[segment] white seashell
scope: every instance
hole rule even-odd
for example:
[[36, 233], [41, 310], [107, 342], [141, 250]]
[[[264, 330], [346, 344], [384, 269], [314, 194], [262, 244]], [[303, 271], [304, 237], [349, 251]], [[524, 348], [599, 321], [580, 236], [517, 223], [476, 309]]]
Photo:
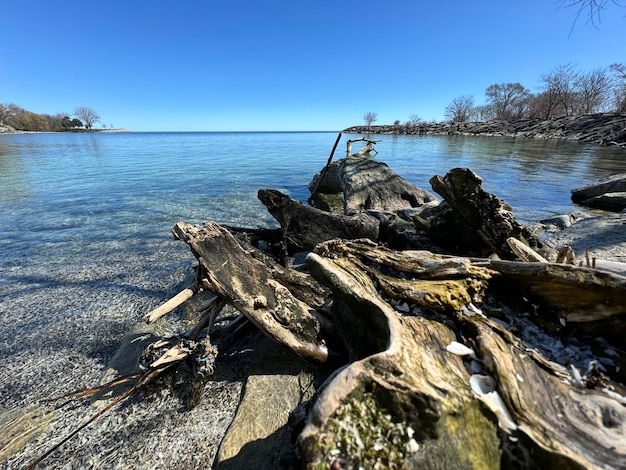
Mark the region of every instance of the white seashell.
[[412, 453], [416, 453], [419, 449], [419, 445], [416, 441], [416, 440], [411, 438], [407, 443], [406, 446], [407, 452]]
[[585, 387], [585, 384], [581, 375], [578, 369], [574, 365], [570, 365], [571, 372], [570, 372], [572, 379], [573, 384], [579, 387]]
[[480, 397], [481, 397], [495, 390], [496, 386], [495, 380], [491, 376], [476, 374], [470, 376], [470, 385], [473, 391]]
[[517, 427], [504, 403], [496, 390], [479, 397], [498, 418], [498, 424], [500, 428], [508, 432], [515, 431]]
[[472, 312], [481, 316], [485, 317], [485, 316], [482, 311], [482, 310], [477, 307], [472, 303], [470, 302], [467, 306]]
[[409, 439], [413, 438], [415, 432], [410, 426], [406, 428], [406, 433], [409, 438]]
[[460, 356], [468, 356], [475, 359], [475, 354], [472, 349], [456, 341], [452, 341], [451, 343], [446, 346], [446, 350], [451, 353]]

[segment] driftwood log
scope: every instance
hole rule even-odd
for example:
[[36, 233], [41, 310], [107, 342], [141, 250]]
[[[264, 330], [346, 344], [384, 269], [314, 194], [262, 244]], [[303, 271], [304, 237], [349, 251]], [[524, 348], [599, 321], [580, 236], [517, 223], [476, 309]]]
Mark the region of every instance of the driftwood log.
[[[200, 265], [197, 283], [239, 309], [268, 337], [310, 361], [321, 363], [332, 357], [336, 370], [306, 403], [280, 396], [272, 406], [269, 395], [262, 402], [270, 409], [289, 403], [294, 407], [289, 425], [299, 467], [317, 468], [622, 468], [626, 457], [626, 355], [622, 348], [626, 311], [626, 277], [590, 268], [547, 262], [554, 254], [515, 219], [506, 203], [482, 190], [480, 178], [468, 169], [456, 169], [430, 182], [444, 200], [403, 198], [394, 188], [370, 199], [377, 209], [346, 205], [344, 214], [332, 214], [305, 206], [274, 190], [260, 190], [259, 197], [279, 223], [284, 259], [299, 251], [308, 251], [305, 274], [283, 266], [257, 248], [268, 245], [257, 240], [254, 247], [234, 231], [210, 222], [201, 227], [178, 223], [173, 232], [189, 244]], [[433, 238], [443, 226], [474, 233], [476, 243], [460, 257], [416, 249], [403, 251], [390, 248], [390, 219], [413, 233], [412, 249]], [[219, 468], [246, 468], [252, 447], [241, 443], [254, 402], [245, 401], [225, 440], [229, 444], [216, 463]], [[367, 186], [343, 184], [362, 172], [380, 175], [388, 170], [356, 156], [354, 162], [343, 161], [336, 173], [344, 198], [367, 192]], [[255, 435], [279, 435], [275, 416], [266, 433], [256, 429]], [[495, 258], [475, 257], [476, 252], [499, 255]], [[257, 412], [254, 428], [264, 428]], [[409, 211], [429, 207], [416, 215]]]
[[280, 223], [285, 245], [289, 251], [310, 251], [320, 242], [335, 238], [368, 238], [372, 240], [378, 240], [379, 224], [377, 220], [364, 214], [358, 214], [354, 216], [335, 215], [310, 206], [306, 206], [275, 190], [264, 189], [258, 192], [259, 199], [266, 207], [271, 215]]
[[248, 254], [230, 232], [214, 223], [206, 223], [202, 228], [180, 222], [173, 229], [175, 236], [188, 244], [203, 268], [202, 282], [204, 287], [229, 302], [248, 317], [262, 332], [272, 339], [285, 345], [297, 354], [312, 360], [323, 362], [327, 359], [328, 350], [320, 334], [321, 327], [319, 318], [311, 307], [294, 296], [290, 290], [274, 278], [266, 265]]
[[[350, 364], [332, 379], [314, 406], [298, 442], [307, 463], [328, 463], [342, 458], [349, 467], [442, 468], [511, 468], [620, 468], [626, 460], [626, 412], [623, 386], [591, 368], [578, 374], [559, 365], [503, 325], [500, 312], [506, 309], [509, 322], [531, 327], [523, 315], [500, 303], [511, 296], [505, 288], [514, 264], [515, 276], [535, 278], [534, 264], [497, 262], [443, 257], [426, 252], [395, 252], [367, 243], [333, 241], [319, 246], [306, 260], [313, 276], [330, 286], [334, 296], [334, 319], [352, 351]], [[612, 285], [605, 298], [614, 304], [616, 320], [621, 326], [625, 312], [626, 279], [608, 274], [579, 287], [579, 299], [592, 287], [602, 290]], [[577, 277], [590, 275], [584, 268], [551, 265], [554, 272], [542, 273], [544, 287], [567, 278], [573, 287]], [[540, 299], [546, 307], [561, 311], [562, 302], [548, 296]], [[455, 346], [462, 340], [467, 350]], [[483, 305], [482, 312], [472, 305]]]
[[[301, 466], [308, 468], [449, 468], [621, 468], [626, 455], [626, 396], [622, 342], [626, 309], [626, 278], [585, 268], [558, 264], [503, 261], [439, 255], [424, 251], [396, 251], [368, 241], [333, 240], [319, 244], [306, 260], [311, 281], [324, 283], [332, 293], [331, 330], [344, 344], [337, 349], [346, 361], [311, 400], [302, 427], [294, 426]], [[175, 230], [189, 244], [206, 270], [204, 284], [241, 310], [271, 338], [291, 348], [297, 355], [324, 360], [294, 340], [284, 313], [258, 316], [251, 296], [263, 293], [275, 310], [299, 304], [295, 324], [302, 324], [302, 311], [314, 312], [314, 307], [295, 303], [289, 295], [276, 296], [291, 270], [273, 266], [283, 274], [276, 274], [250, 247], [244, 248], [225, 228], [209, 223], [202, 228], [178, 224]], [[321, 337], [324, 333], [313, 313], [306, 323]], [[587, 329], [579, 336], [569, 325], [598, 325], [599, 330]], [[557, 351], [552, 344], [565, 341], [570, 344]], [[591, 348], [604, 349], [591, 357], [584, 352]], [[261, 286], [249, 278], [250, 273], [262, 280]], [[274, 327], [276, 315], [281, 318], [279, 329]], [[303, 285], [307, 275], [303, 278], [291, 284]], [[246, 427], [236, 419], [232, 427]], [[222, 468], [243, 468], [225, 463]], [[572, 356], [563, 361], [563, 350]], [[597, 332], [608, 333], [600, 340]], [[600, 362], [592, 357], [611, 360]]]
[[506, 241], [511, 237], [520, 240], [549, 259], [555, 261], [556, 253], [547, 247], [524, 226], [516, 221], [510, 206], [500, 199], [482, 189], [482, 178], [468, 168], [456, 168], [451, 170], [444, 176], [436, 175], [429, 180], [433, 190], [443, 197], [453, 214], [452, 221], [440, 225], [433, 236], [445, 238], [458, 233], [480, 238], [488, 250], [496, 254], [503, 259], [516, 259], [516, 255]]

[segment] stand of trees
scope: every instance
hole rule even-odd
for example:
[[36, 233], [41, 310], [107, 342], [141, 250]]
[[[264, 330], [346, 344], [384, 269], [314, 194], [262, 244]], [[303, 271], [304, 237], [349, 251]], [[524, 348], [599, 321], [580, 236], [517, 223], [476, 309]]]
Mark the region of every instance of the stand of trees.
[[601, 68], [586, 72], [577, 71], [571, 64], [558, 66], [552, 71], [541, 76], [539, 92], [534, 94], [519, 83], [506, 83], [489, 85], [485, 92], [487, 103], [476, 107], [472, 96], [461, 96], [454, 99], [445, 109], [445, 120], [457, 122], [523, 119], [528, 118], [547, 119], [557, 117], [603, 112], [626, 112], [626, 64], [615, 63], [605, 68]]
[[85, 128], [90, 131], [94, 124], [100, 120], [100, 116], [93, 109], [86, 107], [80, 107], [76, 108], [73, 114], [58, 113], [54, 115], [46, 114], [39, 114], [24, 109], [14, 104], [0, 103], [0, 125], [9, 126], [20, 131], [59, 132], [70, 131]]

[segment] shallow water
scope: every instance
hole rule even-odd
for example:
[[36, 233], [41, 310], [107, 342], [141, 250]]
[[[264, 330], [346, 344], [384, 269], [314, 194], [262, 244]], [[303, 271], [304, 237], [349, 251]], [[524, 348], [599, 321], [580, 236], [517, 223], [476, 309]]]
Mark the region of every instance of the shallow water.
[[[336, 133], [131, 133], [127, 134], [37, 134], [0, 136], [0, 266], [14, 264], [34, 250], [46, 248], [48, 258], [56, 258], [81, 245], [117, 240], [123, 250], [124, 239], [168, 238], [170, 228], [179, 220], [196, 223], [209, 219], [242, 226], [275, 225], [256, 197], [258, 188], [273, 188], [288, 192], [293, 197], [304, 201], [308, 196], [307, 184], [314, 173], [323, 167], [336, 137]], [[576, 209], [569, 199], [571, 189], [624, 170], [626, 157], [623, 151], [572, 142], [482, 137], [456, 137], [383, 136], [378, 146], [379, 157], [398, 173], [419, 186], [430, 189], [429, 178], [455, 167], [470, 167], [485, 179], [484, 187], [512, 205], [517, 216], [524, 220], [531, 220]], [[341, 143], [335, 157], [342, 158], [345, 145]]]
[[[330, 133], [192, 133], [48, 134], [0, 135], [0, 278], [4, 284], [7, 268], [36, 263], [51, 266], [83, 266], [87, 260], [104, 263], [114, 254], [132, 250], [134, 255], [149, 243], [164, 246], [171, 240], [170, 229], [179, 219], [196, 224], [208, 220], [243, 226], [276, 226], [255, 195], [260, 188], [276, 188], [304, 202], [308, 198], [307, 182], [324, 166], [337, 134]], [[512, 205], [518, 218], [529, 221], [578, 209], [568, 198], [572, 189], [626, 169], [626, 153], [621, 150], [571, 142], [505, 138], [450, 136], [378, 136], [378, 157], [399, 174], [421, 187], [430, 189], [429, 178], [455, 167], [470, 167], [484, 179], [484, 187]], [[335, 158], [342, 158], [347, 134], [338, 147]]]

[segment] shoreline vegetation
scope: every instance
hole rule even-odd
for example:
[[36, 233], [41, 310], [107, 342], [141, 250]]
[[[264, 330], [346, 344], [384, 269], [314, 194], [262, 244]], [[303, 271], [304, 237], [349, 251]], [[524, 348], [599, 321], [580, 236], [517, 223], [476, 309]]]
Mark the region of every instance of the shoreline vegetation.
[[4, 134], [8, 135], [25, 134], [40, 134], [47, 133], [45, 134], [70, 133], [125, 133], [132, 132], [128, 129], [124, 128], [113, 128], [91, 129], [75, 129], [59, 131], [37, 131], [17, 130], [9, 126], [4, 126], [0, 125], [0, 135]]
[[499, 120], [480, 122], [426, 122], [385, 125], [363, 125], [348, 127], [343, 133], [366, 134], [395, 135], [457, 135], [500, 136], [545, 139], [570, 140], [618, 147], [626, 149], [626, 113], [597, 113], [572, 116], [565, 116], [546, 119], [535, 119]]

